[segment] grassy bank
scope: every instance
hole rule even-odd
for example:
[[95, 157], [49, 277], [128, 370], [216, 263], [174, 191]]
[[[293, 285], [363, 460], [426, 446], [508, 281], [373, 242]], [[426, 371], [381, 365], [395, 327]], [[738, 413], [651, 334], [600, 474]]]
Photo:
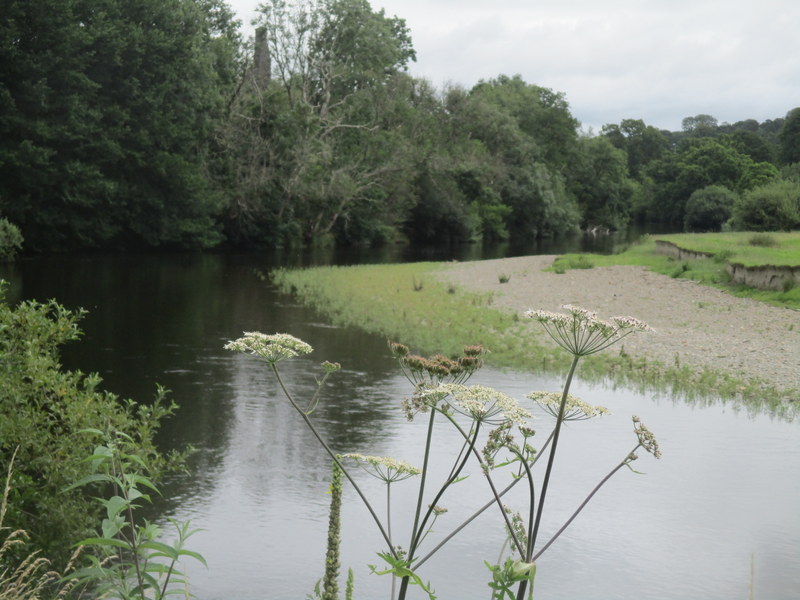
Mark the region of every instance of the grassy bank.
[[[563, 373], [569, 362], [568, 357], [551, 344], [537, 324], [517, 314], [492, 308], [492, 294], [473, 294], [438, 282], [436, 271], [444, 267], [444, 263], [416, 263], [395, 265], [368, 265], [345, 267], [327, 267], [299, 270], [279, 270], [272, 273], [273, 280], [283, 291], [294, 294], [304, 303], [315, 308], [336, 324], [354, 326], [409, 345], [423, 353], [440, 352], [451, 355], [459, 353], [465, 344], [481, 344], [490, 351], [487, 362], [495, 366], [535, 372]], [[765, 381], [740, 379], [723, 372], [707, 369], [700, 371], [683, 366], [648, 362], [626, 354], [623, 346], [618, 352], [591, 356], [581, 365], [581, 378], [598, 381], [603, 380], [636, 388], [654, 390], [697, 400], [720, 397], [742, 402], [750, 407], [787, 415], [796, 411], [797, 402], [790, 406], [785, 401], [796, 396], [797, 391], [778, 390]]]
[[[556, 272], [563, 272], [570, 269], [622, 265], [638, 265], [671, 277], [690, 279], [724, 289], [735, 296], [750, 298], [778, 306], [800, 310], [800, 285], [785, 291], [760, 290], [741, 285], [732, 285], [725, 267], [727, 262], [735, 262], [750, 266], [772, 265], [777, 266], [800, 266], [800, 232], [760, 234], [737, 232], [720, 234], [682, 234], [660, 235], [655, 238], [649, 238], [619, 254], [609, 255], [565, 254], [555, 261], [551, 269]], [[712, 254], [711, 258], [688, 260], [679, 260], [655, 253], [655, 239], [669, 241], [684, 249]], [[776, 245], [768, 246], [750, 243], [752, 241], [767, 243], [772, 240]]]
[[800, 266], [800, 232], [776, 232], [764, 233], [742, 232], [730, 232], [726, 233], [658, 235], [657, 239], [669, 241], [684, 249], [713, 254], [720, 260], [739, 263], [748, 266]]

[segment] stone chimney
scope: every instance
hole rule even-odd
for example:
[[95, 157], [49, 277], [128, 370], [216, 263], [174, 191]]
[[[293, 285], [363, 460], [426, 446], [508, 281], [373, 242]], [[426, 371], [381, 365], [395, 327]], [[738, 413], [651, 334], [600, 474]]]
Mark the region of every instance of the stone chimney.
[[271, 60], [267, 40], [267, 28], [263, 26], [256, 29], [255, 35], [254, 58], [254, 70], [253, 74], [256, 85], [261, 89], [265, 89], [268, 85], [271, 79]]

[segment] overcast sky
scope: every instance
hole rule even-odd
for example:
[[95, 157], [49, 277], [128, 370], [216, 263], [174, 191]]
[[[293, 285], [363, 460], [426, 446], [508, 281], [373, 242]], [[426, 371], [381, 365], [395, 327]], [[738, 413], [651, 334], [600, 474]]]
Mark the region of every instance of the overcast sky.
[[[447, 83], [458, 83], [469, 87], [481, 79], [518, 74], [527, 82], [565, 93], [573, 114], [587, 130], [592, 127], [597, 134], [601, 125], [635, 117], [660, 128], [680, 131], [682, 118], [706, 113], [729, 123], [751, 118], [761, 121], [785, 116], [789, 110], [800, 105], [800, 0], [371, 0], [373, 8], [407, 20], [418, 60], [410, 66], [411, 74], [429, 79], [439, 90]], [[248, 29], [258, 0], [227, 0]]]

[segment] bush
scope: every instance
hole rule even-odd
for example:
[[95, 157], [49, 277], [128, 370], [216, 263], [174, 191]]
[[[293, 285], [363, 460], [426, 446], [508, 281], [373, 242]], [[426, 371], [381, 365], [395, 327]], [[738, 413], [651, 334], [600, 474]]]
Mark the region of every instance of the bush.
[[69, 311], [52, 300], [44, 304], [27, 300], [12, 309], [5, 300], [5, 282], [0, 281], [0, 469], [6, 471], [16, 450], [16, 457], [12, 490], [4, 526], [27, 530], [31, 544], [62, 566], [68, 556], [71, 544], [90, 533], [97, 520], [95, 504], [79, 491], [64, 492], [66, 487], [89, 473], [90, 465], [83, 460], [94, 448], [93, 439], [76, 433], [86, 429], [123, 432], [132, 438], [147, 460], [162, 470], [169, 461], [155, 449], [153, 438], [161, 419], [172, 412], [175, 406], [164, 401], [165, 392], [160, 389], [156, 403], [148, 406], [118, 399], [115, 395], [97, 390], [100, 380], [99, 376], [61, 370], [58, 349], [61, 344], [77, 339], [81, 333], [77, 325], [82, 313]]
[[0, 262], [12, 261], [21, 248], [23, 243], [23, 237], [18, 227], [4, 218], [0, 218]]
[[775, 247], [778, 245], [776, 239], [772, 235], [765, 233], [757, 233], [748, 238], [748, 244], [752, 246], [763, 247]]
[[686, 203], [684, 218], [684, 227], [686, 231], [706, 232], [711, 231], [720, 231], [721, 227], [731, 216], [733, 207], [737, 198], [736, 194], [724, 186], [713, 185], [694, 191]]
[[800, 225], [800, 183], [783, 180], [765, 185], [745, 193], [734, 204], [731, 223], [734, 229], [752, 231], [767, 231], [790, 230]]

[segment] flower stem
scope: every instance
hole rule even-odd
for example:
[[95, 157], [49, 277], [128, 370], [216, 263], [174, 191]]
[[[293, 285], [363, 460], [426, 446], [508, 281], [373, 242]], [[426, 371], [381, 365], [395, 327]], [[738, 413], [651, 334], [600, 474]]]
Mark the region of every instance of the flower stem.
[[[432, 550], [415, 564], [419, 567], [430, 558], [442, 547], [485, 511], [498, 502], [497, 498], [501, 498], [522, 480], [521, 476], [515, 479], [510, 483], [493, 498], [487, 502], [468, 518], [459, 525], [438, 544]], [[550, 443], [553, 436], [553, 431], [550, 435], [535, 458], [531, 463], [531, 467], [536, 464], [539, 458]], [[493, 483], [490, 478], [490, 487]]]
[[[536, 559], [544, 553], [567, 528], [584, 508], [600, 488], [619, 470], [631, 461], [627, 456], [626, 459], [621, 462], [604, 477], [592, 490], [571, 516], [551, 538], [532, 558], [530, 562], [535, 562]], [[642, 445], [637, 445], [629, 454], [628, 456], [636, 451]]]
[[[564, 413], [566, 402], [573, 377], [580, 359], [580, 355], [575, 354], [573, 358], [565, 383], [553, 436], [553, 441], [550, 450], [549, 455], [541, 490], [533, 531], [530, 537], [529, 544], [529, 548], [533, 551], [538, 534], [545, 501], [558, 444], [560, 433], [564, 418]], [[527, 580], [523, 580], [520, 584], [517, 595], [517, 600], [523, 600], [527, 586]]]
[[299, 407], [284, 383], [275, 364], [270, 365], [284, 394], [298, 414], [302, 417], [307, 426], [327, 453], [352, 485], [370, 513], [385, 541], [393, 557], [398, 558], [395, 550], [392, 546], [391, 540], [375, 511], [366, 497], [348, 471], [341, 462], [319, 433], [307, 414]]

